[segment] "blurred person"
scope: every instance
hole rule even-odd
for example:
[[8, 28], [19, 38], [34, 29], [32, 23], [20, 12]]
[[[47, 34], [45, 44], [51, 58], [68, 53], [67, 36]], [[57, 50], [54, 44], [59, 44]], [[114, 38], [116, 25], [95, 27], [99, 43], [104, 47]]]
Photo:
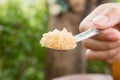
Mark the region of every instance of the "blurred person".
[[[78, 27], [81, 20], [90, 12], [98, 5], [102, 3], [110, 1], [111, 0], [49, 0], [50, 12], [49, 29], [50, 31], [55, 29], [56, 28], [60, 30], [62, 30], [64, 27], [69, 31], [73, 33], [73, 35], [75, 35], [79, 33]], [[75, 49], [68, 51], [58, 51], [50, 49], [47, 49], [47, 53], [46, 70], [46, 78], [47, 80], [51, 80], [53, 78], [62, 76], [72, 74], [85, 73], [86, 71], [86, 61], [84, 53], [85, 53], [85, 49], [83, 48], [81, 43], [78, 43], [78, 45]]]

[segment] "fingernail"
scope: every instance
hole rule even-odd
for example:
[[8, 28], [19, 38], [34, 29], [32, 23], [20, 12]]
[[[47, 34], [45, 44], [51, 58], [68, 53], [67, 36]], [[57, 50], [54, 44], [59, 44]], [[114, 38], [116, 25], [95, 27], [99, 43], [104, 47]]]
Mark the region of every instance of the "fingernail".
[[107, 16], [103, 15], [99, 15], [101, 16], [97, 16], [97, 17], [93, 19], [93, 22], [97, 25], [99, 26], [95, 26], [101, 29], [103, 29], [107, 27], [106, 25], [108, 22], [109, 21]]
[[90, 52], [90, 49], [87, 49], [86, 52], [86, 56], [88, 59], [92, 58], [92, 56]]

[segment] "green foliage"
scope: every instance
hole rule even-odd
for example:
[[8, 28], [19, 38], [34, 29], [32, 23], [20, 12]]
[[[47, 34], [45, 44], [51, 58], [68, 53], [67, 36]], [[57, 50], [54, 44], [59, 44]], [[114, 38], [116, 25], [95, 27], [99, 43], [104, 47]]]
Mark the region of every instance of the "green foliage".
[[120, 2], [120, 0], [115, 0], [118, 2]]
[[41, 1], [37, 0], [38, 1], [37, 3], [38, 5], [35, 4], [31, 4], [27, 6], [21, 5], [23, 4], [19, 1], [21, 0], [8, 0], [7, 4], [4, 6], [0, 6], [0, 80], [43, 80], [44, 76], [44, 72], [43, 70], [45, 62], [45, 49], [40, 46], [39, 41], [41, 37], [42, 33], [43, 33], [47, 30], [48, 22], [48, 9], [46, 5], [46, 1], [44, 0]]
[[88, 74], [89, 73], [102, 73], [100, 74], [105, 73], [110, 73], [109, 65], [108, 65], [105, 63], [101, 61], [90, 61], [89, 59], [87, 69]]

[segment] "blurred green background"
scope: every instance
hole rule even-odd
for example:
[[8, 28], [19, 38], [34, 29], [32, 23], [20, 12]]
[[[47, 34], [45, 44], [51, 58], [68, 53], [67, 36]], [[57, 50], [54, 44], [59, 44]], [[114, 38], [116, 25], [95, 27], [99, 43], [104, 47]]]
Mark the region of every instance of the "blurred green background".
[[[47, 31], [48, 21], [48, 11], [47, 0], [0, 0], [0, 80], [44, 80], [44, 76], [45, 58], [45, 50], [39, 43], [39, 41], [43, 33]], [[105, 63], [101, 62], [98, 62], [88, 61], [88, 72], [103, 73], [109, 73], [109, 71]], [[119, 1], [120, 1], [120, 0], [116, 0]]]
[[42, 34], [47, 30], [48, 22], [48, 9], [47, 5], [46, 0], [0, 0], [0, 80], [43, 80], [44, 76], [44, 70], [43, 70], [45, 62], [45, 49], [40, 46], [39, 41], [41, 37]]

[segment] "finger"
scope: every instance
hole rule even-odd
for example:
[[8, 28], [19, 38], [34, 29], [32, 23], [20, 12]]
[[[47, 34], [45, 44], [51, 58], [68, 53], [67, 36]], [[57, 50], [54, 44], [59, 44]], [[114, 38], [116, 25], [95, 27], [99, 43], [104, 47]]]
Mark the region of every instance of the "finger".
[[119, 48], [115, 48], [110, 50], [102, 51], [94, 51], [90, 49], [89, 48], [86, 52], [86, 56], [88, 59], [95, 60], [105, 60], [114, 56], [120, 52], [120, 46]]
[[114, 56], [113, 57], [106, 60], [107, 63], [111, 64], [119, 60], [120, 60], [120, 52]]
[[107, 3], [109, 4], [105, 4], [101, 5], [98, 7], [92, 12], [80, 23], [79, 28], [80, 32], [86, 31], [88, 29], [95, 26], [93, 22], [93, 19], [97, 17], [99, 15], [107, 8], [113, 6], [120, 6], [120, 4], [118, 3]]
[[99, 13], [100, 15], [102, 11], [103, 13], [104, 7], [100, 6], [98, 7], [92, 12], [80, 23], [79, 28], [80, 32], [82, 32], [87, 30], [92, 27], [94, 27], [93, 19], [99, 15]]
[[119, 13], [120, 15], [120, 9], [119, 11], [120, 5], [119, 7], [117, 6], [112, 7], [114, 6], [112, 6], [107, 8], [100, 14], [100, 15], [95, 18], [94, 19], [93, 21], [95, 26], [100, 29], [104, 29], [110, 27], [112, 27], [118, 23], [119, 23], [120, 19]]
[[95, 39], [101, 41], [112, 41], [119, 40], [120, 38], [120, 32], [117, 30], [113, 28], [109, 28], [105, 30], [99, 34], [93, 37]]
[[88, 40], [84, 40], [83, 43], [83, 44], [86, 48], [91, 49], [96, 51], [100, 51], [107, 50], [115, 48], [120, 47], [120, 40], [116, 41], [105, 41], [107, 42], [103, 41], [99, 41], [94, 39], [86, 39]]

